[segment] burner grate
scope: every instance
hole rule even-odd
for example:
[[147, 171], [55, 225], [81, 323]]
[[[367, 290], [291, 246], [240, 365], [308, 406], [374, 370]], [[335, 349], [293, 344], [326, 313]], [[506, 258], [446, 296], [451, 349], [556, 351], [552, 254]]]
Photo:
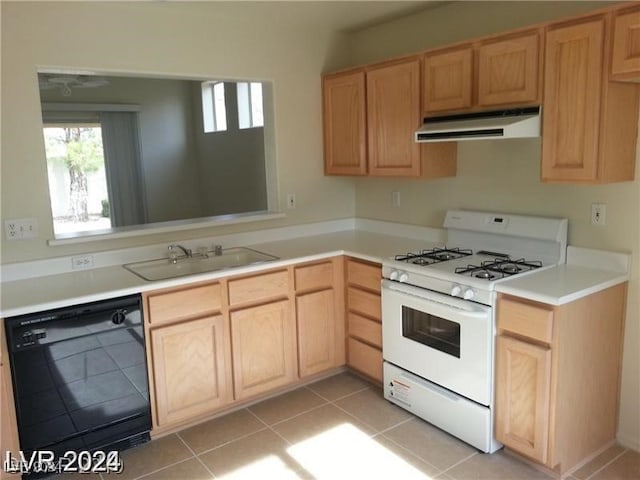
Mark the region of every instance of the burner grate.
[[437, 247], [432, 249], [424, 249], [418, 252], [412, 252], [401, 255], [396, 255], [395, 260], [422, 266], [429, 265], [467, 256], [473, 254], [472, 250], [468, 249]]
[[470, 276], [477, 278], [489, 280], [493, 280], [502, 278], [542, 267], [542, 262], [538, 261], [528, 261], [521, 259], [514, 260], [509, 258], [497, 258], [493, 260], [485, 260], [479, 265], [469, 265], [466, 267], [460, 267], [455, 269], [455, 273]]

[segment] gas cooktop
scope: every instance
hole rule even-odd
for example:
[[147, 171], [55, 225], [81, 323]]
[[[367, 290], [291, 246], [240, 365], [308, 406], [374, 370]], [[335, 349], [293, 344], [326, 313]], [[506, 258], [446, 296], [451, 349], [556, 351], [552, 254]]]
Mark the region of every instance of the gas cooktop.
[[[416, 267], [426, 267], [438, 264], [439, 270], [490, 281], [530, 271], [543, 266], [543, 262], [538, 260], [527, 260], [523, 258], [512, 258], [508, 254], [483, 250], [478, 251], [475, 255], [471, 249], [459, 248], [450, 248], [443, 246], [397, 255], [392, 259], [396, 262], [406, 263], [408, 268]], [[452, 262], [448, 265], [439, 265], [445, 262]]]
[[383, 261], [382, 275], [387, 280], [434, 291], [491, 306], [495, 299], [495, 285], [515, 275], [524, 275], [564, 262], [568, 220], [485, 212], [476, 212], [460, 210], [449, 210], [446, 215], [444, 226], [447, 232], [447, 245], [401, 254]]

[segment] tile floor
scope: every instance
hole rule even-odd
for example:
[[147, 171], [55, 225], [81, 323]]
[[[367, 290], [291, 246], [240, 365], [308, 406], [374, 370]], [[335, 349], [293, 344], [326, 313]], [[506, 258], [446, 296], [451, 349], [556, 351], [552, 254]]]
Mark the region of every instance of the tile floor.
[[[483, 454], [383, 399], [380, 389], [349, 373], [345, 372], [227, 415], [162, 438], [123, 453], [124, 471], [120, 474], [102, 476], [123, 480], [165, 480], [250, 479], [255, 480], [286, 479], [423, 479], [460, 480], [467, 479], [510, 480], [549, 479], [547, 475], [500, 452], [492, 455]], [[573, 475], [569, 480], [605, 480], [640, 479], [640, 453], [617, 446], [608, 450]]]

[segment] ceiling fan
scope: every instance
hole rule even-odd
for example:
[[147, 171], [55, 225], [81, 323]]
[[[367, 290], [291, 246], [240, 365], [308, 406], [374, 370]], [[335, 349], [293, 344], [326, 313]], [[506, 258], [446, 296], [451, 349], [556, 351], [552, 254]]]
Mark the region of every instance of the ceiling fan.
[[89, 75], [63, 74], [41, 74], [38, 75], [40, 89], [47, 89], [60, 88], [63, 96], [71, 96], [72, 92], [72, 88], [95, 88], [104, 86], [109, 84], [109, 81], [104, 77]]

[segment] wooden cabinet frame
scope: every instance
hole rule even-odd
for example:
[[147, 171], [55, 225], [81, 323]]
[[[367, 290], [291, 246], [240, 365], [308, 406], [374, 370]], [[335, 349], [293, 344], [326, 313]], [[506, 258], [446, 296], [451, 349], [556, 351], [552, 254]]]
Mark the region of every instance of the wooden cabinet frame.
[[382, 365], [381, 320], [381, 265], [356, 259], [347, 258], [345, 264], [345, 272], [347, 332], [347, 365], [377, 382], [382, 383]]
[[325, 175], [361, 175], [434, 178], [455, 176], [457, 167], [457, 144], [453, 142], [434, 144], [416, 144], [412, 136], [422, 123], [420, 107], [421, 89], [421, 58], [414, 56], [368, 66], [363, 68], [330, 74], [323, 77], [323, 110]]
[[627, 283], [623, 283], [560, 306], [552, 306], [500, 294], [497, 304], [496, 403], [496, 437], [508, 448], [542, 464], [556, 473], [564, 476], [615, 441], [617, 428]]
[[609, 76], [611, 15], [599, 15], [584, 18], [577, 21], [554, 24], [547, 29], [546, 41], [541, 175], [543, 181], [554, 182], [591, 183], [605, 183], [632, 180], [635, 174], [635, 150], [638, 125], [638, 108], [640, 96], [640, 89], [637, 85], [610, 81]]
[[541, 32], [539, 28], [528, 29], [507, 33], [452, 47], [426, 52], [423, 57], [424, 66], [423, 77], [423, 111], [427, 115], [435, 116], [458, 111], [463, 112], [521, 106], [538, 105], [541, 100], [542, 47], [541, 42]]
[[240, 403], [251, 401], [278, 389], [287, 388], [299, 381], [327, 374], [345, 364], [344, 271], [344, 261], [342, 256], [222, 278], [217, 280], [143, 293], [150, 394], [154, 426], [153, 435], [161, 435], [198, 422]]
[[[640, 86], [631, 82], [640, 82], [640, 6], [623, 3], [559, 21], [546, 22], [421, 52], [422, 76], [421, 106], [424, 117], [494, 109], [515, 108], [542, 104], [542, 133], [541, 178], [543, 182], [556, 182], [592, 184], [632, 181], [635, 177], [636, 142], [640, 101]], [[379, 129], [374, 126], [373, 133], [359, 134], [358, 143], [368, 142], [368, 157], [374, 163], [366, 168], [362, 156], [357, 175], [368, 169], [370, 175], [396, 175], [435, 178], [456, 175], [456, 141], [447, 149], [439, 149], [433, 144], [420, 145], [419, 165], [395, 159], [388, 162], [376, 151], [388, 149], [380, 140]], [[374, 65], [362, 66], [357, 70], [366, 77], [368, 71], [406, 61], [405, 56]], [[583, 28], [590, 31], [593, 22], [602, 24], [582, 38], [569, 38]], [[373, 123], [383, 124], [382, 115], [393, 118], [392, 114], [374, 114]], [[378, 108], [373, 100], [364, 113], [371, 116], [367, 109]], [[331, 121], [325, 114], [325, 135]], [[361, 121], [358, 127], [351, 126], [346, 129], [361, 131]], [[325, 151], [333, 147], [325, 142]], [[404, 151], [402, 158], [410, 158]]]

